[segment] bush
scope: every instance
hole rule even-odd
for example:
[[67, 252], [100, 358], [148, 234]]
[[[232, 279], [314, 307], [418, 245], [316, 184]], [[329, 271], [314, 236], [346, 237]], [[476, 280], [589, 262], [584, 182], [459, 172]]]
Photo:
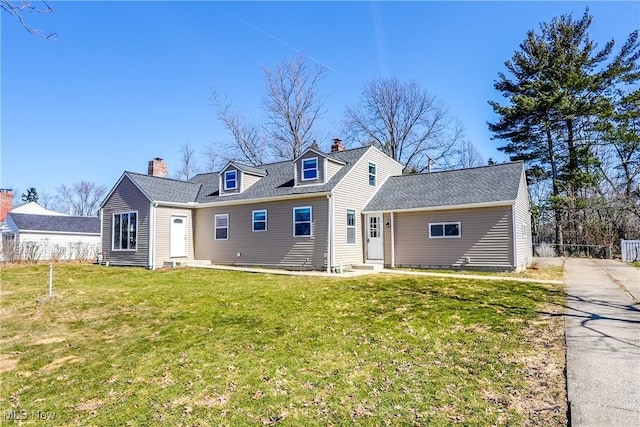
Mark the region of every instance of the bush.
[[554, 246], [548, 243], [541, 243], [535, 248], [535, 252], [537, 256], [542, 258], [547, 257], [553, 257], [557, 256]]

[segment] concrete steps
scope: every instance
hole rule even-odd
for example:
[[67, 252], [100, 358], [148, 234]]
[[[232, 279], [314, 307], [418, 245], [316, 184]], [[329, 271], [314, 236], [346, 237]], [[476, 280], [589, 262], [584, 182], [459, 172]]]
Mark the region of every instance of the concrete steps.
[[163, 262], [164, 267], [199, 267], [212, 265], [210, 260], [197, 260], [181, 259], [177, 259]]
[[381, 264], [355, 264], [350, 268], [353, 270], [358, 270], [375, 271], [379, 271], [383, 269], [385, 265]]

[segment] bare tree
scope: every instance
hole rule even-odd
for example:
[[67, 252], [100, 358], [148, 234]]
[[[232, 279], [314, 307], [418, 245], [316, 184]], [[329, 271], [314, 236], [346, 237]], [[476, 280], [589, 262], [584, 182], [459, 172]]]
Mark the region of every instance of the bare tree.
[[251, 122], [237, 111], [232, 110], [231, 106], [231, 102], [228, 97], [222, 96], [213, 88], [212, 93], [213, 104], [217, 111], [218, 118], [233, 136], [233, 142], [226, 145], [222, 155], [212, 147], [207, 152], [209, 160], [221, 157], [227, 160], [238, 160], [254, 165], [264, 164], [267, 154], [264, 142], [264, 136], [259, 128], [255, 123]]
[[302, 55], [293, 60], [286, 60], [271, 69], [265, 67], [265, 93], [262, 99], [262, 106], [265, 112], [263, 121], [253, 122], [231, 107], [231, 103], [226, 96], [220, 96], [216, 90], [212, 90], [213, 105], [216, 109], [218, 118], [230, 133], [233, 139], [232, 143], [207, 151], [219, 157], [248, 163], [252, 165], [259, 165], [273, 159], [293, 159], [299, 155], [315, 141], [317, 137], [314, 132], [314, 127], [317, 121], [324, 113], [324, 98], [318, 94], [319, 83], [324, 76], [325, 70], [319, 66], [311, 67]]
[[104, 185], [97, 185], [92, 182], [82, 180], [74, 183], [69, 187], [63, 184], [57, 190], [60, 199], [65, 210], [79, 216], [93, 216], [97, 215], [99, 205], [106, 193], [107, 189]]
[[26, 21], [24, 17], [25, 12], [30, 13], [47, 14], [53, 12], [53, 10], [46, 1], [40, 1], [42, 7], [34, 6], [33, 2], [25, 0], [18, 1], [4, 0], [0, 0], [0, 7], [6, 12], [15, 17], [27, 32], [31, 34], [42, 38], [49, 39], [55, 38], [58, 34], [54, 33], [46, 34], [41, 30], [31, 27]]
[[63, 203], [59, 196], [57, 194], [47, 193], [42, 193], [39, 198], [38, 203], [45, 208], [51, 210], [62, 212], [64, 208]]
[[270, 146], [275, 156], [284, 159], [294, 159], [313, 143], [315, 136], [313, 132], [315, 122], [324, 114], [324, 99], [318, 93], [318, 85], [324, 77], [325, 69], [320, 66], [311, 67], [305, 60], [305, 56], [300, 55], [296, 59], [283, 62], [272, 69], [265, 68], [266, 92], [263, 98], [263, 103], [267, 116], [266, 131], [270, 139]]
[[348, 137], [364, 145], [372, 144], [405, 166], [405, 172], [423, 172], [429, 169], [430, 163], [449, 167], [446, 156], [453, 152], [464, 136], [464, 129], [461, 123], [453, 118], [444, 104], [413, 81], [402, 82], [397, 77], [376, 79], [365, 85], [361, 93], [360, 104], [347, 108], [345, 121]]
[[181, 153], [180, 164], [173, 176], [177, 179], [181, 179], [188, 180], [199, 172], [199, 166], [198, 166], [194, 148], [188, 143], [184, 143], [180, 148], [179, 152]]
[[486, 164], [485, 159], [476, 147], [474, 143], [467, 139], [463, 139], [460, 143], [459, 147], [457, 151], [457, 161], [455, 167], [468, 168], [481, 166]]

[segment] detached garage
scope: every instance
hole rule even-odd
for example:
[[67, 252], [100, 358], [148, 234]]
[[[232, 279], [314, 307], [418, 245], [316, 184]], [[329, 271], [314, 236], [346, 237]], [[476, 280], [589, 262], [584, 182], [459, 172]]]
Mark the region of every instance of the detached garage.
[[100, 244], [100, 219], [96, 217], [85, 217], [62, 215], [31, 214], [10, 212], [7, 216], [6, 221], [2, 228], [2, 259], [6, 261], [72, 260], [81, 259], [96, 259]]

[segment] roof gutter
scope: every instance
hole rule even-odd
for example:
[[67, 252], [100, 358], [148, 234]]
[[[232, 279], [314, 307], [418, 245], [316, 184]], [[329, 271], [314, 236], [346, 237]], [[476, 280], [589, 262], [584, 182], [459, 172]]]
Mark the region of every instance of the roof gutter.
[[[290, 200], [310, 198], [321, 197], [331, 195], [331, 191], [322, 191], [324, 192], [319, 192], [278, 196], [259, 198], [246, 199], [225, 201], [221, 202], [207, 202], [203, 203], [191, 202], [187, 204], [173, 204], [177, 206], [193, 208], [201, 208], [222, 207], [235, 205], [239, 205], [261, 203], [276, 201]], [[163, 205], [164, 205], [164, 202], [156, 202]], [[172, 206], [168, 202], [166, 206]]]

